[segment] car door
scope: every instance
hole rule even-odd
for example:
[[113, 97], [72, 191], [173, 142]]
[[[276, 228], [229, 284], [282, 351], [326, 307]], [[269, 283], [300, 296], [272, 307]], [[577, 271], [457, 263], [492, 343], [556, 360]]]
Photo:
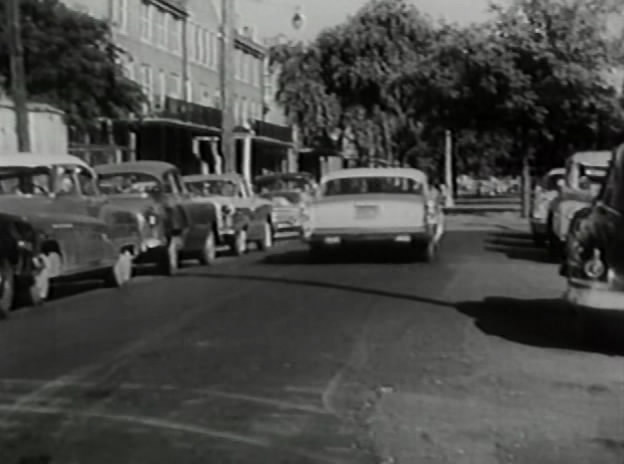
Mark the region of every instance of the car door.
[[93, 250], [91, 258], [92, 263], [98, 262], [102, 265], [106, 265], [116, 259], [120, 249], [125, 245], [138, 245], [140, 235], [136, 219], [131, 213], [115, 208], [108, 198], [99, 191], [96, 174], [88, 168], [80, 167], [76, 172], [76, 176], [81, 198], [83, 202], [86, 214], [95, 221], [93, 227]]
[[88, 215], [87, 206], [85, 200], [80, 193], [79, 182], [77, 175], [78, 166], [72, 165], [54, 166], [53, 193], [53, 201], [49, 212], [56, 218], [51, 225], [54, 238], [60, 244], [63, 261], [63, 271], [68, 273], [85, 271], [90, 269], [99, 261], [101, 254], [99, 222]]

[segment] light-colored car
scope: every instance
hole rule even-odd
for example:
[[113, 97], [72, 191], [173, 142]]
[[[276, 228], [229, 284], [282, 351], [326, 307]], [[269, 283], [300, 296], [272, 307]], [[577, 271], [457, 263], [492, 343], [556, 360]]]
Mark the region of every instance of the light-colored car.
[[228, 173], [226, 174], [206, 174], [192, 175], [184, 177], [184, 182], [188, 189], [198, 196], [215, 205], [217, 209], [218, 225], [219, 233], [235, 255], [241, 255], [247, 252], [249, 243], [255, 243], [258, 249], [265, 250], [273, 247], [274, 229], [272, 221], [272, 203], [268, 200], [255, 195], [251, 187], [242, 176], [236, 173]]
[[287, 233], [294, 232], [301, 233], [303, 221], [307, 214], [310, 203], [315, 197], [318, 186], [311, 175], [307, 173], [280, 173], [261, 176], [255, 179], [254, 184], [257, 193], [273, 203], [272, 220], [276, 233]]
[[591, 315], [598, 316], [615, 311], [624, 311], [624, 145], [618, 148], [600, 193], [595, 202], [590, 206], [577, 211], [571, 224], [566, 243], [566, 256], [560, 273], [567, 278], [567, 288], [564, 298], [576, 308], [584, 326], [591, 336], [594, 331], [593, 320], [586, 317]]
[[99, 191], [94, 170], [79, 158], [65, 154], [20, 154], [0, 155], [0, 233], [3, 237], [0, 258], [0, 314], [6, 316], [15, 303], [16, 295], [25, 297], [29, 304], [39, 303], [48, 297], [51, 284], [60, 278], [74, 278], [97, 275], [116, 287], [122, 285], [131, 279], [133, 251], [140, 240], [134, 217], [113, 204]]
[[556, 198], [563, 185], [565, 176], [565, 168], [555, 168], [546, 173], [536, 184], [533, 193], [530, 221], [531, 229], [534, 240], [537, 245], [545, 245], [548, 235], [547, 225], [551, 202]]
[[565, 182], [555, 199], [551, 202], [547, 221], [548, 241], [549, 248], [553, 256], [561, 256], [565, 251], [564, 246], [570, 223], [576, 212], [585, 207], [589, 206], [597, 195], [605, 178], [612, 155], [612, 151], [589, 151], [575, 153], [567, 159], [565, 167]]
[[132, 214], [135, 223], [139, 224], [142, 238], [137, 259], [137, 264], [149, 263], [158, 265], [161, 272], [165, 274], [176, 273], [181, 259], [196, 259], [202, 264], [212, 264], [216, 257], [217, 242], [216, 223], [216, 211], [213, 205], [195, 200], [185, 186], [177, 167], [165, 162], [148, 160], [96, 166], [100, 187], [107, 192], [112, 203]]
[[407, 168], [356, 168], [332, 172], [321, 180], [319, 195], [310, 208], [309, 218], [304, 225], [304, 240], [308, 243], [313, 254], [320, 253], [343, 246], [377, 243], [389, 243], [407, 246], [427, 260], [433, 260], [437, 254], [439, 243], [444, 231], [444, 216], [437, 192], [429, 186], [426, 174], [419, 170]]

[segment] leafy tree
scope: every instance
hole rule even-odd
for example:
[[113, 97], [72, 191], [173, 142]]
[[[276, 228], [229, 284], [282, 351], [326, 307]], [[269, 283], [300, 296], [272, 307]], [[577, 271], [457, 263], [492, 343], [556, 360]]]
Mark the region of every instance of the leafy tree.
[[[57, 0], [21, 0], [22, 39], [25, 53], [26, 85], [30, 99], [49, 103], [65, 111], [68, 124], [80, 128], [88, 126], [99, 117], [117, 118], [130, 112], [137, 112], [144, 100], [140, 87], [125, 77], [118, 62], [120, 51], [112, 44], [110, 27], [106, 22], [72, 10]], [[0, 74], [8, 76], [9, 57], [6, 40], [0, 43]], [[0, 5], [0, 36], [6, 33], [6, 5], [3, 1]]]
[[323, 31], [311, 45], [291, 44], [274, 47], [271, 52], [272, 63], [280, 67], [278, 99], [292, 121], [300, 125], [307, 141], [313, 139], [321, 132], [338, 131], [342, 140], [352, 144], [363, 159], [395, 153], [401, 148], [397, 143], [396, 134], [409, 123], [409, 110], [402, 101], [387, 92], [387, 86], [408, 62], [413, 61], [423, 54], [433, 38], [433, 26], [412, 6], [402, 0], [372, 0], [345, 23]]

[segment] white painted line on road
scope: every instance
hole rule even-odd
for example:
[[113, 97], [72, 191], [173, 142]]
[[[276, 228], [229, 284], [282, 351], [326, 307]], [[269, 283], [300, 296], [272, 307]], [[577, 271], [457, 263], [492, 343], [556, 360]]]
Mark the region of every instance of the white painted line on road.
[[[313, 460], [320, 463], [341, 464], [341, 462], [334, 459], [298, 448], [284, 447], [265, 438], [255, 437], [188, 424], [141, 416], [117, 414], [91, 411], [84, 412], [72, 410], [68, 408], [25, 406], [16, 412], [23, 415], [71, 415], [88, 419], [95, 419], [117, 423], [123, 423], [176, 432], [180, 432], [202, 436], [207, 438], [223, 440], [259, 448], [281, 450], [296, 456]], [[0, 405], [0, 411], [14, 412], [14, 405]]]
[[[278, 409], [289, 410], [296, 410], [309, 413], [321, 415], [327, 415], [331, 414], [325, 409], [309, 404], [304, 404], [253, 395], [223, 391], [219, 390], [202, 388], [196, 389], [185, 389], [169, 385], [163, 385], [157, 386], [135, 383], [123, 383], [115, 386], [118, 390], [143, 391], [160, 391], [177, 392], [192, 396], [198, 396], [218, 398], [251, 403], [261, 405], [274, 407]], [[31, 388], [45, 385], [45, 381], [41, 380], [40, 381], [25, 379], [0, 379], [0, 385], [19, 386], [24, 386]], [[67, 382], [63, 385], [68, 388], [77, 388], [87, 390], [99, 386], [95, 383], [91, 382]], [[10, 399], [4, 397], [0, 393], [0, 399]]]
[[[31, 392], [20, 397], [13, 405], [11, 410], [5, 410], [9, 415], [2, 418], [6, 420], [10, 419], [12, 414], [17, 412], [30, 404], [39, 403], [43, 400], [54, 395], [56, 391], [76, 383], [106, 366], [110, 365], [109, 370], [113, 371], [144, 348], [168, 337], [186, 325], [192, 320], [205, 312], [205, 306], [199, 306], [194, 310], [190, 310], [176, 319], [174, 323], [169, 324], [160, 330], [156, 330], [149, 335], [130, 344], [105, 359], [73, 370], [67, 374], [47, 382]], [[212, 304], [223, 304], [240, 297], [253, 291], [263, 284], [259, 282], [255, 285], [249, 285], [244, 293], [235, 293], [222, 295], [218, 300], [211, 300]]]

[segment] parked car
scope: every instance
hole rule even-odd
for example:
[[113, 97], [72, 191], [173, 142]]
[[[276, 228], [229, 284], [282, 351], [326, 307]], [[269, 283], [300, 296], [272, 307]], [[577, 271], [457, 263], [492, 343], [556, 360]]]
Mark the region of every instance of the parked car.
[[599, 315], [605, 311], [624, 311], [624, 145], [617, 149], [603, 186], [595, 202], [590, 206], [577, 211], [571, 223], [566, 244], [566, 258], [560, 273], [567, 278], [567, 288], [564, 298], [576, 308], [583, 324], [591, 336], [593, 331], [591, 315]]
[[0, 289], [0, 314], [6, 317], [18, 298], [29, 304], [38, 304], [48, 297], [51, 283], [62, 278], [89, 276], [103, 277], [110, 285], [121, 286], [131, 279], [133, 251], [139, 241], [139, 233], [133, 216], [115, 206], [99, 191], [94, 170], [78, 158], [64, 154], [27, 154], [19, 153], [0, 155]]
[[548, 243], [550, 251], [553, 256], [560, 257], [565, 251], [564, 245], [570, 223], [576, 212], [590, 204], [599, 192], [613, 154], [609, 151], [591, 151], [589, 152], [578, 152], [569, 157], [565, 166], [565, 182], [555, 199], [551, 202], [547, 221]]
[[407, 168], [355, 168], [336, 171], [325, 176], [321, 181], [319, 196], [311, 206], [309, 218], [304, 225], [304, 239], [308, 243], [312, 254], [317, 255], [340, 247], [373, 243], [391, 243], [405, 245], [430, 262], [435, 258], [444, 229], [444, 218], [440, 201], [434, 190], [430, 188], [426, 174], [419, 170]]
[[205, 199], [216, 205], [219, 211], [217, 215], [220, 219], [218, 228], [219, 233], [235, 255], [241, 255], [247, 252], [249, 243], [255, 243], [258, 249], [265, 250], [273, 247], [274, 231], [274, 225], [272, 221], [272, 203], [268, 200], [255, 195], [251, 187], [240, 174], [233, 173], [226, 174], [206, 174], [186, 176], [184, 180], [185, 185], [196, 195]]
[[255, 189], [260, 195], [273, 203], [273, 215], [272, 222], [277, 233], [286, 232], [296, 232], [301, 233], [303, 222], [310, 204], [315, 197], [318, 186], [311, 175], [307, 173], [283, 173], [260, 176], [256, 178], [254, 182]]
[[217, 219], [215, 206], [208, 203], [196, 201], [191, 195], [184, 184], [177, 168], [171, 164], [159, 161], [137, 161], [117, 164], [108, 164], [95, 167], [99, 177], [99, 187], [109, 195], [111, 202], [131, 214], [141, 231], [141, 242], [136, 264], [157, 264], [162, 273], [169, 274], [176, 272], [182, 259], [196, 259], [202, 264], [212, 264], [216, 257], [217, 239]]
[[546, 173], [536, 184], [534, 188], [531, 209], [531, 216], [530, 223], [533, 237], [536, 244], [541, 245], [545, 244], [548, 236], [548, 232], [547, 228], [548, 222], [548, 217], [551, 203], [557, 196], [565, 181], [565, 168], [555, 168]]

